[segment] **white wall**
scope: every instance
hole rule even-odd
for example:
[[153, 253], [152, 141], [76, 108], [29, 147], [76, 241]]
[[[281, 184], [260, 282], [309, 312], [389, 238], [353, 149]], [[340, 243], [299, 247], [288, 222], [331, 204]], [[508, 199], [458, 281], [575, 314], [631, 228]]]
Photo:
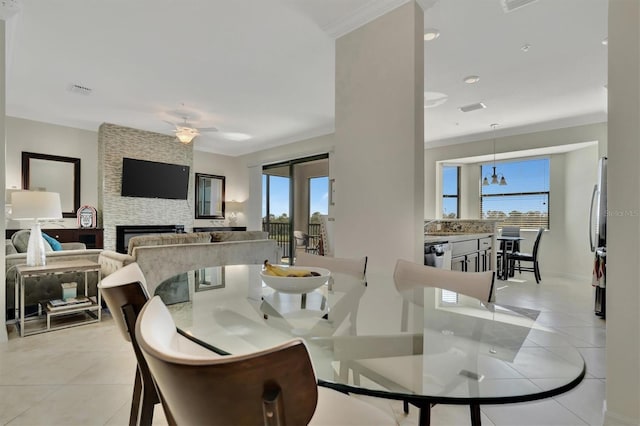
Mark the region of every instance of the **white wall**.
[[[5, 90], [5, 21], [0, 19], [0, 164], [7, 165], [6, 156], [6, 123], [5, 106], [6, 105]], [[6, 299], [6, 285], [0, 285], [0, 342], [6, 342], [8, 338], [6, 328], [1, 326], [6, 320]], [[0, 252], [0, 270], [2, 274], [2, 283], [6, 283], [6, 275], [5, 270], [6, 266], [5, 257], [6, 253], [4, 243]], [[4, 197], [2, 197], [2, 210], [0, 213], [0, 231], [4, 236], [6, 227], [5, 224], [5, 210]], [[0, 176], [0, 182], [6, 189], [5, 181], [7, 176]]]
[[[249, 177], [247, 168], [243, 161], [238, 157], [233, 157], [206, 152], [194, 151], [193, 165], [193, 173], [201, 173], [225, 176], [225, 201], [231, 201], [232, 200], [244, 203], [245, 212], [249, 210], [247, 203], [249, 196]], [[194, 219], [194, 227], [230, 226], [227, 212], [225, 220], [216, 220]], [[247, 214], [238, 214], [236, 226], [247, 226]]]
[[597, 181], [598, 146], [593, 146], [565, 154], [565, 181], [564, 196], [567, 207], [564, 212], [565, 236], [567, 242], [571, 245], [572, 249], [565, 251], [564, 256], [566, 264], [574, 271], [583, 271], [587, 273], [593, 270], [593, 255], [590, 250], [588, 233], [589, 225], [589, 213], [592, 190]]
[[[98, 157], [97, 132], [61, 126], [13, 117], [6, 117], [6, 167], [5, 172], [7, 188], [22, 188], [21, 156], [23, 151], [30, 152], [78, 158], [81, 160], [81, 191], [80, 204], [98, 207]], [[68, 218], [47, 226], [77, 227], [76, 219]]]
[[640, 3], [635, 0], [609, 0], [608, 112], [609, 116], [608, 175], [608, 209], [610, 213], [607, 224], [607, 295], [606, 402], [605, 425], [640, 425], [640, 330], [640, 216]]

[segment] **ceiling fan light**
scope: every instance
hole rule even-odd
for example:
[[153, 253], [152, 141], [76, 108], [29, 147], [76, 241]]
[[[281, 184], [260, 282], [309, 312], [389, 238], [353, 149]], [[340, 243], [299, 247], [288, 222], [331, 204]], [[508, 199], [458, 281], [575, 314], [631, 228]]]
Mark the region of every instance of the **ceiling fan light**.
[[184, 127], [179, 127], [177, 131], [176, 132], [176, 136], [181, 143], [185, 144], [189, 144], [195, 137], [199, 135], [199, 132], [195, 129]]

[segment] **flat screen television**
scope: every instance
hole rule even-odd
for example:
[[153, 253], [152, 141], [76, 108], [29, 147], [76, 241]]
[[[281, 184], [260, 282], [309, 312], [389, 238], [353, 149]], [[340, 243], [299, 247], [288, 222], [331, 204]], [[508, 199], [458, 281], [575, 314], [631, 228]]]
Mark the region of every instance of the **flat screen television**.
[[123, 158], [121, 196], [131, 197], [156, 198], [186, 200], [188, 196], [189, 172], [190, 174], [189, 166], [149, 161], [127, 158]]

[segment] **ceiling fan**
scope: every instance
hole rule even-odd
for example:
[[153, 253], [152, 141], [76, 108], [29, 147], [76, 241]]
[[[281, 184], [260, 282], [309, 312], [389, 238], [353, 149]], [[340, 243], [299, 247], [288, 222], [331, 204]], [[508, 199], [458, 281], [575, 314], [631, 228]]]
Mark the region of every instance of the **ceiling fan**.
[[193, 125], [187, 121], [187, 117], [182, 117], [184, 121], [177, 123], [171, 122], [166, 120], [162, 120], [175, 127], [174, 131], [178, 140], [184, 144], [189, 144], [195, 137], [199, 136], [201, 132], [216, 132], [219, 130], [215, 127], [197, 128]]

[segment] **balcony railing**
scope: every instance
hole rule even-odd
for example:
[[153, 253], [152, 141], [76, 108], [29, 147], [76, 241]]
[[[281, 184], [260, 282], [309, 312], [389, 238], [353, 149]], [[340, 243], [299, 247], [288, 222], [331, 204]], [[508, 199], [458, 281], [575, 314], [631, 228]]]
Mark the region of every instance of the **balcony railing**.
[[[269, 222], [263, 221], [262, 226], [262, 230], [269, 233], [269, 238], [275, 240], [282, 251], [283, 258], [290, 258], [290, 247], [289, 242], [291, 225], [287, 222]], [[319, 240], [320, 236], [320, 224], [315, 223], [308, 225], [307, 233], [309, 236], [309, 244], [311, 247], [315, 247]]]

